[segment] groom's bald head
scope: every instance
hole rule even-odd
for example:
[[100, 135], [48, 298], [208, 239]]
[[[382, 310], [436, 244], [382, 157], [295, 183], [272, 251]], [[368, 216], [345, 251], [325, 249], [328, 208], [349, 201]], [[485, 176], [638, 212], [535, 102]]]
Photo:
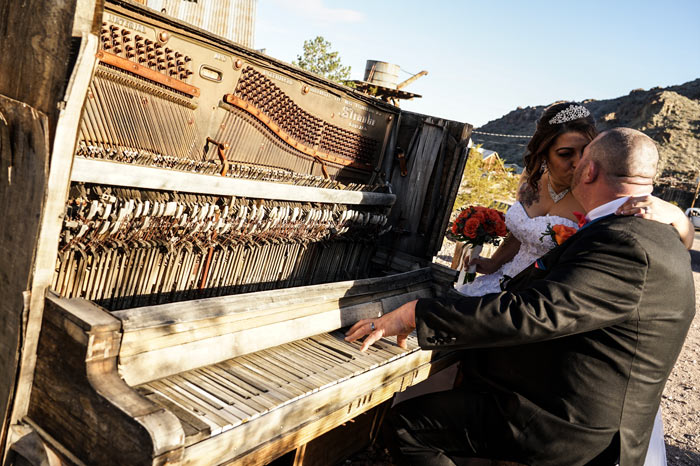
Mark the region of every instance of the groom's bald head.
[[581, 158], [576, 167], [572, 187], [573, 194], [587, 210], [624, 196], [651, 194], [653, 187], [653, 178], [655, 177], [658, 163], [658, 153], [655, 143], [650, 138], [639, 131], [627, 128], [616, 128], [600, 134], [586, 147]]
[[658, 152], [654, 141], [642, 132], [628, 128], [616, 128], [600, 134], [589, 146], [589, 157], [599, 165], [602, 174], [615, 189], [625, 189], [627, 185], [652, 185], [657, 170], [658, 160]]

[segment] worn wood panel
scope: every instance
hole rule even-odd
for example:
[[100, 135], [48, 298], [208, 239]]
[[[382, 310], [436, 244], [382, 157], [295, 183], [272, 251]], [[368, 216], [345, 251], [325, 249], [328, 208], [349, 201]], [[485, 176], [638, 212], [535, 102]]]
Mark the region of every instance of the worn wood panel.
[[148, 189], [167, 190], [204, 194], [304, 202], [339, 203], [354, 205], [370, 205], [391, 206], [395, 200], [395, 196], [391, 194], [357, 191], [327, 189], [253, 180], [192, 173], [105, 161], [76, 158], [71, 180], [80, 182]]
[[[272, 290], [245, 295], [227, 296], [163, 305], [150, 306], [117, 312], [113, 314], [122, 320], [125, 334], [122, 343], [121, 355], [127, 355], [167, 345], [158, 343], [160, 339], [174, 337], [182, 341], [196, 339], [197, 335], [206, 336], [240, 330], [338, 309], [348, 309], [344, 320], [351, 319], [354, 306], [425, 287], [431, 276], [427, 269], [375, 279], [367, 279], [349, 283], [358, 285], [328, 284], [304, 287], [294, 290]], [[171, 345], [178, 343], [175, 339]]]
[[443, 172], [440, 183], [435, 188], [437, 192], [433, 197], [432, 204], [438, 206], [445, 206], [434, 209], [434, 215], [430, 222], [425, 227], [431, 233], [425, 252], [431, 256], [436, 255], [441, 248], [445, 233], [459, 188], [468, 156], [467, 146], [472, 132], [472, 125], [449, 121], [447, 125], [447, 135], [442, 148], [447, 158], [441, 168]]
[[3, 213], [3, 220], [0, 224], [0, 255], [3, 265], [0, 269], [0, 381], [0, 421], [2, 428], [0, 439], [0, 458], [7, 433], [11, 402], [16, 381], [22, 332], [24, 303], [23, 292], [29, 290], [42, 210], [45, 203], [44, 194], [47, 182], [49, 160], [47, 117], [26, 105], [0, 95], [0, 207]]
[[59, 111], [57, 103], [62, 100], [70, 72], [71, 36], [75, 11], [78, 0], [52, 1], [38, 0], [0, 1], [0, 17], [2, 21], [0, 27], [0, 94], [7, 96], [30, 105], [48, 116], [51, 140], [52, 140]]
[[390, 223], [395, 227], [381, 239], [380, 243], [388, 249], [393, 249], [426, 260], [431, 260], [436, 253], [441, 242], [462, 174], [466, 157], [464, 151], [472, 125], [402, 111], [401, 126], [398, 131], [397, 145], [406, 149], [407, 176], [401, 176], [399, 164], [393, 159], [389, 179], [397, 196], [397, 200], [390, 214]]
[[68, 85], [67, 101], [57, 122], [54, 148], [50, 156], [49, 174], [44, 194], [45, 200], [41, 214], [41, 222], [38, 238], [31, 240], [36, 242], [36, 248], [31, 285], [29, 312], [25, 319], [25, 338], [22, 344], [19, 378], [10, 423], [16, 423], [26, 414], [28, 405], [36, 356], [36, 348], [41, 326], [45, 292], [49, 285], [55, 267], [58, 241], [69, 184], [69, 175], [75, 147], [77, 127], [83, 103], [96, 61], [97, 38], [93, 35], [84, 34], [81, 41], [75, 68]]
[[393, 176], [393, 186], [399, 195], [396, 203], [391, 212], [391, 218], [401, 231], [409, 234], [417, 232], [427, 187], [434, 168], [435, 158], [439, 150], [443, 131], [443, 127], [423, 122], [416, 141], [406, 154], [408, 174], [406, 177], [398, 176]]
[[351, 307], [344, 310], [335, 309], [295, 319], [281, 319], [266, 325], [254, 326], [241, 331], [218, 333], [205, 337], [186, 339], [179, 344], [171, 346], [162, 346], [130, 355], [120, 354], [119, 363], [119, 372], [126, 382], [133, 386], [184, 371], [230, 359], [239, 356], [347, 326], [361, 319], [375, 317], [393, 309], [410, 300], [432, 296], [432, 290], [426, 287], [411, 293], [386, 298], [388, 302], [377, 301]]
[[355, 417], [352, 421], [347, 422], [312, 440], [297, 450], [295, 457], [294, 466], [325, 466], [339, 464], [353, 454], [365, 449], [373, 442], [385, 413], [390, 407], [391, 403], [387, 401], [370, 410]]
[[[339, 327], [351, 325], [360, 318], [379, 317], [383, 312], [384, 306], [379, 302], [395, 296], [400, 297], [411, 291], [429, 287], [428, 283], [412, 285], [403, 289], [356, 297], [351, 302], [340, 305], [339, 301], [332, 299], [308, 303], [284, 304], [268, 308], [241, 309], [242, 312], [234, 312], [229, 316], [216, 317], [211, 319], [197, 319], [175, 325], [164, 325], [160, 327], [125, 332], [120, 355], [124, 357], [139, 353], [173, 346], [235, 332], [243, 331], [277, 323], [336, 311]], [[300, 339], [292, 335], [288, 336], [293, 339]]]
[[284, 289], [264, 291], [240, 295], [235, 295], [136, 308], [114, 312], [113, 315], [121, 320], [125, 333], [150, 328], [185, 324], [199, 320], [206, 320], [215, 318], [234, 319], [236, 313], [303, 304], [309, 305], [327, 300], [337, 300], [342, 307], [353, 297], [401, 288], [430, 280], [431, 276], [429, 269], [423, 269], [389, 276], [339, 282]]
[[184, 434], [178, 420], [171, 414], [125, 385], [116, 372], [116, 360], [120, 335], [118, 319], [108, 319], [108, 313], [93, 306], [93, 316], [87, 306], [82, 306], [80, 314], [84, 317], [97, 317], [89, 320], [71, 314], [70, 309], [75, 307], [74, 302], [50, 297], [46, 308], [37, 353], [37, 361], [28, 414], [29, 418], [83, 461], [92, 464], [156, 464], [168, 461], [178, 461], [184, 447]]

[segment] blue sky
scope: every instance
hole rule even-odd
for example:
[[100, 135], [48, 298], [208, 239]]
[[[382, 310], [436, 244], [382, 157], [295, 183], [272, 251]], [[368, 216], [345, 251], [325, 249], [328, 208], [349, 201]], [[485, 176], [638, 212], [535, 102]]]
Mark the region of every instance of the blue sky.
[[[422, 95], [421, 99], [403, 102], [401, 108], [469, 123], [480, 126], [518, 107], [547, 104], [559, 100], [607, 99], [625, 95], [634, 89], [680, 84], [700, 77], [700, 1], [694, 0], [521, 1], [455, 0], [414, 1], [355, 0], [348, 2], [329, 0], [258, 0], [255, 48], [265, 48], [268, 55], [291, 63], [303, 50], [303, 41], [321, 35], [338, 51], [344, 64], [352, 66], [352, 79], [362, 79], [367, 58], [393, 63], [412, 74], [424, 69], [430, 73], [404, 89]], [[411, 75], [403, 72], [399, 78], [406, 79]]]

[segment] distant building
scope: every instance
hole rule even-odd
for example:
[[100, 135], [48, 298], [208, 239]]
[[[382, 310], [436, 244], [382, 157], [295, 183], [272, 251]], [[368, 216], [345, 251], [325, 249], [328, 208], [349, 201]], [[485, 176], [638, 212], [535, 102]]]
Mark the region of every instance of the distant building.
[[254, 38], [257, 0], [136, 0], [152, 9], [159, 11], [234, 42], [250, 48], [254, 48]]
[[492, 172], [496, 171], [500, 171], [504, 172], [509, 171], [513, 174], [518, 175], [522, 174], [523, 168], [516, 164], [506, 164], [496, 151], [483, 148], [483, 147], [474, 145], [472, 140], [470, 139], [467, 146], [470, 150], [475, 151], [480, 154], [483, 170]]
[[503, 164], [497, 152], [496, 151], [480, 148], [474, 149], [482, 154], [482, 165], [485, 170], [495, 171], [496, 170], [503, 170]]

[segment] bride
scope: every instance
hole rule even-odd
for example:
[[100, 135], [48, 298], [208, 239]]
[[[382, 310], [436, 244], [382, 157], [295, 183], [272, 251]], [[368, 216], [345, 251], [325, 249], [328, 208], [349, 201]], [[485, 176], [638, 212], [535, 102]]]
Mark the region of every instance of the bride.
[[[471, 282], [457, 288], [460, 293], [470, 296], [480, 296], [501, 291], [501, 281], [516, 275], [556, 245], [550, 236], [542, 236], [549, 226], [561, 224], [571, 227], [578, 227], [578, 221], [574, 212], [585, 212], [570, 192], [574, 169], [585, 147], [596, 135], [595, 122], [589, 111], [584, 106], [571, 102], [553, 104], [545, 110], [537, 123], [535, 133], [529, 141], [524, 159], [525, 169], [517, 195], [517, 200], [506, 213], [506, 222], [509, 232], [501, 245], [490, 258], [477, 257], [464, 266], [475, 264], [477, 272], [484, 274]], [[678, 231], [682, 241], [689, 249], [692, 245], [694, 233], [689, 221], [678, 207], [653, 196], [641, 196], [628, 199], [618, 210], [618, 214], [635, 215], [673, 225]], [[663, 431], [659, 410], [652, 435], [645, 465], [666, 465]]]

